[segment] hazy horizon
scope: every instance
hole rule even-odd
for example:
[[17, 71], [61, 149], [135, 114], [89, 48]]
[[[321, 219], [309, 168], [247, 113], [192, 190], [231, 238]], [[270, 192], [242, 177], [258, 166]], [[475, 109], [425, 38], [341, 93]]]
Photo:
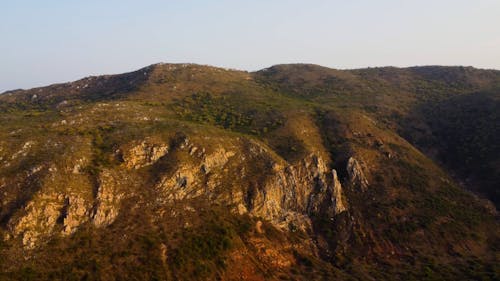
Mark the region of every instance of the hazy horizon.
[[283, 63], [311, 63], [333, 68], [346, 69], [389, 66], [402, 67], [429, 65], [466, 66], [490, 69], [500, 69], [500, 33], [496, 29], [500, 24], [500, 2], [491, 0], [473, 1], [422, 1], [409, 3], [400, 1], [359, 1], [355, 3], [340, 1], [266, 1], [239, 2], [231, 1], [167, 1], [108, 1], [104, 3], [95, 0], [77, 3], [53, 1], [20, 1], [0, 4], [0, 30], [3, 42], [0, 46], [0, 92], [20, 88], [29, 88], [76, 80], [87, 76], [128, 72], [156, 63], [192, 63], [252, 71]]

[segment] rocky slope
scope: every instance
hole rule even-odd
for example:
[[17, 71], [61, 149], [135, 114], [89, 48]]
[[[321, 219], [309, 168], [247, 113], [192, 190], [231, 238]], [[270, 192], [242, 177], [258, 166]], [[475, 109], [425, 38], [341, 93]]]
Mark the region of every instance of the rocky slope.
[[[498, 203], [498, 113], [491, 104], [481, 102], [482, 92], [496, 102], [500, 87], [500, 72], [465, 68], [426, 67], [403, 69], [388, 68], [341, 71], [310, 65], [282, 65], [252, 73], [195, 65], [158, 64], [128, 74], [87, 78], [71, 83], [0, 94], [0, 257], [0, 278], [8, 280], [99, 280], [144, 279], [167, 280], [215, 279], [232, 280], [398, 280], [403, 278], [417, 280], [493, 280], [498, 278], [499, 227], [495, 206], [465, 189], [472, 189]], [[483, 109], [489, 113], [475, 116], [478, 123], [492, 128], [470, 132], [474, 123], [461, 115]], [[445, 104], [461, 98], [478, 100], [457, 110]], [[448, 138], [439, 133], [444, 127], [454, 138]], [[482, 148], [481, 153], [471, 153], [470, 148]], [[463, 167], [469, 167], [471, 172], [464, 175]], [[438, 105], [430, 111], [428, 105]]]

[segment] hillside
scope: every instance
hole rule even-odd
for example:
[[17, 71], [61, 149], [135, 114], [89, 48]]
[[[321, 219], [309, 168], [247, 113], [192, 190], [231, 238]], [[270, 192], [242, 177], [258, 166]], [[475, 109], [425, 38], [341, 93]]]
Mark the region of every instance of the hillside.
[[0, 94], [0, 238], [0, 279], [11, 280], [402, 280], [500, 280], [499, 254], [500, 242], [498, 216], [500, 176], [500, 71], [458, 67], [373, 68], [341, 71], [314, 65], [278, 65], [252, 73], [191, 64], [156, 64], [131, 73], [86, 78], [74, 82]]

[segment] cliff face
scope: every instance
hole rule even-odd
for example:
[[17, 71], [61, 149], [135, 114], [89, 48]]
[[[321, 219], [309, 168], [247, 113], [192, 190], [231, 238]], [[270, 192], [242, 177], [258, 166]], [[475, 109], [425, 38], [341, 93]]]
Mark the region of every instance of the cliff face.
[[[130, 74], [85, 79], [72, 83], [0, 95], [0, 186], [0, 279], [22, 279], [28, 275], [36, 279], [146, 279], [171, 280], [242, 279], [347, 280], [352, 279], [397, 280], [407, 276], [422, 280], [433, 274], [439, 279], [455, 279], [459, 276], [494, 279], [498, 236], [495, 207], [461, 188], [440, 166], [399, 134], [399, 123], [390, 118], [403, 115], [417, 98], [442, 98], [421, 88], [434, 82], [458, 95], [471, 89], [457, 89], [455, 84], [421, 77], [409, 70], [401, 71], [387, 79], [385, 72], [355, 71], [345, 72], [312, 66], [278, 66], [255, 74], [193, 65], [155, 65]], [[468, 83], [471, 87], [493, 87], [495, 74], [487, 72], [480, 84]], [[412, 92], [416, 86], [425, 93], [418, 96]], [[393, 96], [401, 98], [396, 105]]]
[[[77, 169], [84, 160], [78, 159], [73, 163], [65, 159], [66, 165], [74, 166], [68, 180], [74, 181], [73, 177], [81, 177], [79, 189], [88, 194], [79, 194], [74, 190], [62, 185], [56, 192], [54, 183], [48, 180], [36, 191], [26, 206], [15, 211], [8, 223], [11, 230], [7, 235], [12, 239], [21, 237], [24, 247], [32, 249], [55, 234], [69, 235], [75, 232], [80, 225], [90, 222], [97, 227], [107, 227], [119, 216], [121, 201], [133, 197], [142, 197], [142, 188], [149, 188], [155, 195], [155, 202], [160, 210], [181, 201], [202, 198], [216, 204], [230, 206], [230, 211], [241, 215], [246, 214], [264, 219], [285, 230], [299, 229], [305, 232], [312, 232], [311, 216], [327, 216], [332, 218], [347, 210], [347, 200], [343, 194], [342, 187], [335, 170], [329, 171], [324, 160], [313, 153], [294, 164], [287, 163], [264, 145], [256, 141], [240, 137], [231, 138], [205, 137], [193, 141], [185, 135], [161, 142], [159, 138], [154, 143], [150, 139], [133, 141], [124, 145], [113, 152], [120, 162], [116, 167], [104, 169], [95, 174], [81, 174]], [[45, 178], [66, 177], [55, 168]], [[150, 182], [152, 186], [144, 187], [144, 183]], [[150, 170], [144, 175], [148, 165]]]

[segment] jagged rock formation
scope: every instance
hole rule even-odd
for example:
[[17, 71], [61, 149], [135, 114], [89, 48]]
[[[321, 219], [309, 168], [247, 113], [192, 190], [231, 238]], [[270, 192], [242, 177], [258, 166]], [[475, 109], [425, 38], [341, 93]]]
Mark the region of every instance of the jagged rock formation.
[[[157, 193], [157, 201], [167, 206], [177, 201], [206, 197], [213, 202], [234, 206], [233, 212], [240, 214], [248, 214], [266, 219], [282, 229], [296, 228], [308, 232], [312, 232], [311, 216], [326, 214], [332, 218], [336, 215], [347, 210], [345, 198], [335, 170], [330, 173], [323, 159], [313, 154], [294, 164], [289, 164], [273, 155], [270, 150], [257, 142], [239, 138], [231, 139], [231, 145], [225, 146], [205, 147], [200, 144], [195, 144], [185, 137], [167, 153], [168, 145], [163, 142], [138, 141], [139, 145], [125, 145], [117, 151], [123, 155], [123, 167], [127, 170], [102, 170], [97, 176], [94, 189], [95, 197], [89, 201], [76, 194], [48, 193], [43, 189], [38, 192], [40, 199], [34, 199], [26, 208], [26, 213], [14, 226], [13, 237], [22, 235], [24, 245], [28, 248], [35, 248], [39, 237], [47, 237], [59, 231], [66, 235], [74, 233], [79, 226], [90, 221], [97, 227], [104, 227], [110, 225], [120, 213], [121, 202], [127, 195], [125, 191], [138, 186], [141, 182], [128, 175], [138, 169], [170, 162], [176, 157], [189, 157], [184, 161], [170, 167], [168, 172], [160, 175], [154, 188]], [[220, 138], [206, 141], [207, 145], [228, 141]], [[80, 167], [83, 159], [76, 159], [73, 167]], [[262, 161], [257, 167], [251, 167], [255, 161]], [[35, 207], [34, 202], [43, 205], [42, 209]], [[59, 222], [62, 228], [56, 227]]]
[[362, 168], [358, 161], [353, 157], [348, 158], [347, 167], [347, 171], [349, 178], [350, 182], [354, 185], [358, 187], [363, 191], [365, 191], [369, 184], [367, 179], [366, 178]]
[[77, 195], [66, 197], [64, 206], [61, 211], [61, 215], [63, 218], [63, 233], [67, 235], [72, 234], [78, 229], [78, 226], [87, 221], [90, 215], [90, 211], [92, 206], [86, 201], [82, 198]]
[[338, 178], [337, 173], [335, 169], [333, 169], [332, 172], [332, 183], [330, 188], [329, 189], [332, 204], [330, 205], [334, 206], [334, 212], [331, 212], [332, 216], [334, 214], [338, 214], [342, 212], [347, 210], [346, 204], [344, 202], [344, 198], [341, 184]]

